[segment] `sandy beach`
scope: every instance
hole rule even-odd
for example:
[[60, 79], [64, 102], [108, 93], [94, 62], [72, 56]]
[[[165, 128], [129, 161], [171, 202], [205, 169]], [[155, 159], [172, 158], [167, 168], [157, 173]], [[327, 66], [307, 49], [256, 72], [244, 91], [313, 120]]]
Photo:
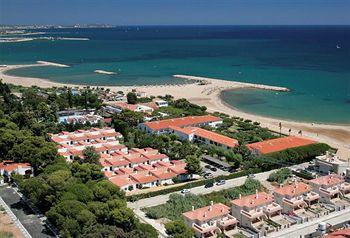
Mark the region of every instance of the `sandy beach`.
[[[220, 112], [228, 114], [232, 116], [236, 116], [260, 122], [262, 126], [267, 127], [272, 130], [279, 131], [279, 123], [282, 123], [282, 133], [288, 134], [289, 129], [292, 129], [291, 135], [297, 135], [300, 129], [303, 135], [319, 140], [318, 141], [327, 143], [332, 146], [344, 150], [348, 150], [350, 143], [350, 125], [332, 125], [316, 123], [297, 122], [293, 121], [283, 120], [256, 115], [249, 114], [238, 110], [224, 103], [220, 98], [220, 93], [225, 90], [244, 88], [257, 88], [265, 90], [288, 91], [290, 90], [277, 85], [271, 86], [265, 85], [244, 83], [231, 81], [183, 75], [174, 75], [174, 77], [192, 80], [194, 83], [173, 85], [133, 86], [106, 86], [100, 85], [100, 87], [109, 88], [114, 91], [120, 91], [128, 92], [134, 89], [144, 92], [148, 95], [163, 95], [168, 94], [173, 95], [175, 99], [180, 98], [185, 98], [194, 103], [207, 107], [209, 112]], [[6, 83], [10, 83], [25, 86], [33, 86], [46, 87], [61, 86], [84, 87], [84, 85], [70, 85], [53, 82], [45, 79], [12, 76], [6, 74], [6, 71], [22, 67], [51, 66], [67, 67], [67, 66], [55, 63], [39, 61], [39, 64], [25, 65], [9, 65], [5, 67], [0, 67], [0, 78]]]

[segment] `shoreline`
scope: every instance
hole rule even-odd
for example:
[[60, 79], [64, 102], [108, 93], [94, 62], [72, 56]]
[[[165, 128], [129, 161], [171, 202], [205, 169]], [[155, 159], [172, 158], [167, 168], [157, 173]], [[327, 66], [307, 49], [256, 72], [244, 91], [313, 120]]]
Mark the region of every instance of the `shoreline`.
[[[193, 83], [187, 83], [174, 85], [170, 84], [164, 85], [145, 85], [123, 86], [109, 86], [99, 85], [98, 87], [108, 88], [113, 91], [120, 91], [129, 92], [134, 89], [145, 92], [146, 94], [155, 96], [168, 94], [172, 95], [176, 99], [181, 98], [185, 98], [191, 102], [202, 106], [206, 106], [209, 112], [221, 112], [229, 115], [260, 122], [262, 126], [274, 131], [279, 131], [279, 123], [282, 122], [282, 133], [288, 134], [288, 129], [292, 130], [292, 135], [297, 135], [299, 130], [303, 131], [303, 135], [316, 139], [321, 142], [325, 142], [334, 147], [341, 148], [349, 151], [350, 137], [350, 125], [329, 124], [306, 122], [299, 122], [291, 120], [272, 118], [264, 116], [252, 114], [239, 110], [229, 105], [221, 99], [220, 95], [222, 91], [246, 88], [258, 88], [264, 90], [287, 91], [290, 89], [281, 87], [246, 83], [209, 78], [200, 77], [185, 75], [173, 75], [179, 78], [181, 77], [185, 80], [194, 81]], [[33, 86], [44, 87], [62, 87], [66, 86], [83, 88], [89, 85], [77, 84], [67, 84], [54, 82], [46, 79], [14, 76], [6, 74], [6, 71], [19, 68], [37, 66], [49, 66], [68, 67], [64, 65], [51, 62], [46, 62], [38, 61], [38, 64], [20, 65], [9, 65], [5, 67], [0, 67], [0, 77], [4, 83], [9, 83], [29, 87]], [[205, 85], [199, 82], [204, 79]]]

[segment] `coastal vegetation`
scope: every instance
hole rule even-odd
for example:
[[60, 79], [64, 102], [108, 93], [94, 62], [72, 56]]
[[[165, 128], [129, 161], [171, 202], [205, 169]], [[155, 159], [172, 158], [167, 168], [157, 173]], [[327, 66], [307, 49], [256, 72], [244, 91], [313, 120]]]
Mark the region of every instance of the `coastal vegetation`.
[[286, 168], [282, 168], [278, 170], [277, 171], [270, 174], [267, 180], [271, 182], [276, 182], [280, 184], [284, 183], [285, 180], [292, 176], [292, 173], [290, 169]]
[[209, 205], [212, 200], [215, 203], [221, 203], [229, 205], [230, 200], [238, 198], [239, 194], [244, 195], [252, 194], [257, 190], [261, 190], [262, 186], [258, 180], [248, 178], [243, 185], [233, 188], [223, 190], [203, 195], [186, 194], [186, 195], [175, 194], [171, 194], [168, 201], [164, 204], [153, 207], [145, 208], [143, 209], [148, 217], [153, 219], [166, 218], [171, 220], [175, 220], [182, 216], [182, 213], [186, 212], [191, 210], [193, 205], [195, 209]]

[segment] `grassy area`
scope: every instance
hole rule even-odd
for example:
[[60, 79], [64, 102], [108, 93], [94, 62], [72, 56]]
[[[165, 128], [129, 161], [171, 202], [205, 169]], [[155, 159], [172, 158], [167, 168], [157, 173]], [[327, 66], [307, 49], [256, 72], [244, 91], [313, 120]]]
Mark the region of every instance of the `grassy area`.
[[172, 194], [167, 202], [167, 203], [153, 207], [148, 208], [144, 208], [143, 210], [149, 218], [156, 219], [163, 218], [167, 218], [171, 220], [175, 220], [182, 217], [182, 213], [191, 210], [192, 206], [196, 208], [203, 207], [209, 205], [212, 200], [215, 203], [223, 203], [229, 205], [230, 200], [238, 198], [239, 194], [245, 195], [254, 193], [257, 189], [261, 191], [262, 187], [259, 181], [251, 179], [247, 179], [244, 185], [237, 187], [223, 190], [203, 195], [185, 194], [187, 195], [176, 194]]

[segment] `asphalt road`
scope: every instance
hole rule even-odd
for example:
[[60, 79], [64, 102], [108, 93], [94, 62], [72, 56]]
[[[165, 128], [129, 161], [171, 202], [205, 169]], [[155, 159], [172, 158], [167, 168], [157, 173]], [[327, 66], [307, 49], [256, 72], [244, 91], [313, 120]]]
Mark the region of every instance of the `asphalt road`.
[[[196, 187], [191, 189], [189, 189], [192, 194], [207, 194], [212, 192], [239, 186], [243, 185], [247, 177], [245, 175], [244, 177], [234, 178], [235, 179], [226, 180], [225, 184], [219, 186], [215, 184], [214, 186], [210, 188], [206, 188], [203, 186]], [[128, 207], [132, 208], [133, 209], [138, 209], [146, 207], [150, 207], [166, 203], [168, 201], [169, 197], [172, 193], [168, 193], [170, 194], [160, 195], [155, 197], [147, 198], [136, 201], [132, 203], [128, 203]], [[254, 180], [255, 179], [256, 179], [262, 182], [262, 181], [266, 181], [270, 174], [276, 170], [272, 170], [270, 171], [255, 174]], [[300, 169], [303, 169], [308, 166], [308, 162], [303, 164], [295, 165], [288, 168]], [[178, 192], [173, 192], [176, 193], [181, 193], [180, 191]]]
[[22, 202], [20, 197], [15, 191], [12, 187], [2, 186], [4, 187], [0, 187], [0, 195], [5, 202], [10, 208], [14, 214], [30, 234], [34, 238], [51, 238], [55, 237], [45, 226], [44, 222], [41, 221], [32, 211], [27, 205]]

